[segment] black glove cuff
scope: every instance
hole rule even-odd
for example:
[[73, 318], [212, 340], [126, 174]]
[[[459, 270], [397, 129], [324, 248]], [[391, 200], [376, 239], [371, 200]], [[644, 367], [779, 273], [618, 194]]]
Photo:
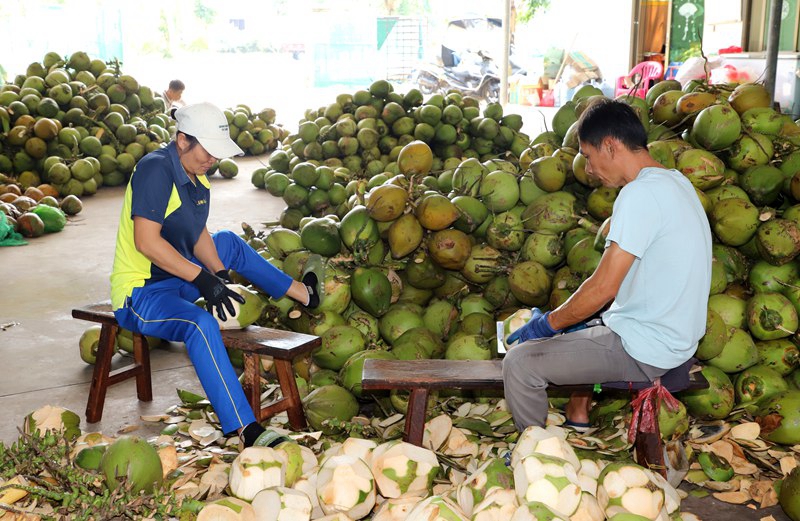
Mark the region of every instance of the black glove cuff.
[[208, 301], [215, 302], [225, 289], [225, 286], [219, 278], [202, 268], [197, 277], [192, 282], [200, 291], [204, 298]]
[[215, 275], [219, 278], [223, 280], [227, 283], [232, 283], [232, 281], [229, 270], [225, 269], [223, 269], [216, 272]]

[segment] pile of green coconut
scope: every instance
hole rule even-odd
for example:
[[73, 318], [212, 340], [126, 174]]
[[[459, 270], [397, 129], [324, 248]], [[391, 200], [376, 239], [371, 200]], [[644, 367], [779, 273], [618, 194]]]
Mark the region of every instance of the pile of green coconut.
[[[312, 517], [431, 516], [448, 520], [500, 515], [540, 519], [641, 519], [691, 519], [677, 507], [684, 491], [632, 463], [625, 435], [629, 409], [627, 399], [599, 396], [592, 413], [594, 430], [583, 436], [561, 429], [564, 415], [553, 409], [548, 428], [516, 433], [502, 398], [453, 391], [439, 394], [431, 404], [423, 447], [440, 462], [436, 473], [429, 453], [399, 442], [407, 398], [401, 391], [385, 396], [363, 393], [360, 383], [363, 359], [488, 359], [498, 356], [496, 323], [527, 307], [553, 308], [564, 302], [598, 265], [617, 189], [605, 188], [586, 174], [575, 133], [575, 120], [601, 92], [585, 86], [555, 116], [552, 130], [531, 137], [497, 104], [478, 109], [469, 98], [456, 93], [424, 99], [412, 92], [402, 96], [380, 82], [308, 114], [298, 129], [270, 159], [270, 167], [254, 173], [253, 183], [287, 202], [280, 227], [262, 231], [246, 226], [242, 236], [276, 266], [298, 279], [312, 253], [326, 258], [325, 300], [313, 314], [287, 299], [270, 299], [236, 276], [249, 299], [239, 316], [263, 325], [319, 335], [323, 345], [308, 358], [294, 361], [311, 433], [289, 433], [301, 447], [309, 448], [292, 490], [305, 489]], [[791, 518], [798, 519], [794, 477], [800, 436], [800, 387], [797, 350], [800, 226], [800, 126], [775, 110], [761, 85], [726, 86], [665, 81], [650, 89], [647, 98], [620, 97], [637, 111], [649, 133], [651, 156], [689, 177], [708, 215], [715, 241], [707, 329], [696, 354], [710, 389], [681, 393], [678, 411], [662, 408], [659, 419], [661, 433], [685, 468], [680, 477], [725, 501], [767, 507], [780, 501]], [[303, 496], [269, 487], [287, 487], [287, 467], [279, 457], [261, 450], [251, 468], [273, 476], [266, 489], [270, 505], [307, 504]], [[226, 446], [210, 412], [199, 418], [172, 414], [160, 420], [184, 422], [174, 435], [206, 440], [211, 447]], [[224, 519], [246, 519], [257, 498], [235, 493], [233, 461], [228, 482], [218, 491], [223, 504], [204, 508], [240, 512]], [[511, 480], [503, 480], [500, 462], [509, 450]], [[388, 476], [402, 489], [398, 497], [379, 483]], [[393, 450], [403, 453], [388, 464], [379, 457]], [[195, 499], [215, 500], [191, 487]], [[265, 389], [276, 389], [265, 371]], [[484, 463], [497, 477], [485, 477]]]

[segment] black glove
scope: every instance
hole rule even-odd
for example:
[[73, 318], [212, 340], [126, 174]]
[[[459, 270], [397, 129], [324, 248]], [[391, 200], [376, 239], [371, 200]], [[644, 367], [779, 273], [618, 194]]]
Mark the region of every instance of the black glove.
[[231, 317], [235, 316], [236, 312], [230, 298], [232, 298], [242, 304], [246, 303], [244, 297], [233, 291], [228, 288], [223, 280], [217, 276], [212, 274], [204, 269], [201, 269], [200, 273], [192, 282], [200, 291], [201, 294], [206, 301], [206, 310], [213, 314], [214, 308], [219, 319], [223, 321], [227, 320], [225, 310], [226, 308]]
[[310, 309], [314, 309], [318, 307], [320, 303], [320, 294], [319, 281], [317, 275], [313, 272], [308, 272], [303, 277], [301, 281], [306, 287], [309, 295], [309, 301], [306, 307]]
[[231, 283], [233, 282], [231, 277], [230, 274], [229, 270], [225, 269], [223, 269], [216, 272], [215, 275], [227, 283]]

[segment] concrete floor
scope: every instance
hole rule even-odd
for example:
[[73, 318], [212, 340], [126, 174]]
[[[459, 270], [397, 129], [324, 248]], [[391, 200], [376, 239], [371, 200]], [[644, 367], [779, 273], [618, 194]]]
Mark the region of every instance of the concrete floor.
[[[50, 404], [68, 408], [84, 416], [92, 370], [79, 357], [78, 340], [89, 323], [73, 319], [70, 313], [72, 308], [109, 298], [109, 276], [113, 258], [115, 237], [124, 188], [102, 188], [97, 195], [85, 198], [83, 212], [72, 218], [62, 232], [31, 240], [27, 246], [0, 249], [0, 262], [6, 274], [0, 296], [0, 349], [7, 377], [0, 379], [0, 410], [5, 411], [0, 426], [0, 441], [10, 443], [16, 440], [25, 415], [42, 406]], [[84, 431], [100, 431], [114, 436], [121, 428], [136, 426], [135, 435], [146, 436], [158, 433], [163, 425], [142, 422], [139, 416], [158, 414], [177, 403], [176, 388], [202, 392], [192, 366], [181, 345], [172, 345], [151, 351], [153, 402], [137, 401], [134, 380], [125, 381], [108, 389], [102, 422], [80, 425]], [[263, 157], [239, 159], [240, 173], [234, 180], [212, 177], [214, 193], [209, 224], [209, 230], [229, 229], [239, 233], [242, 222], [248, 222], [257, 230], [262, 229], [261, 223], [276, 220], [285, 203], [250, 185], [250, 173], [265, 161]], [[701, 499], [690, 497], [682, 502], [683, 511], [694, 513], [706, 521], [723, 520], [758, 521], [771, 514], [778, 521], [789, 521], [779, 506], [758, 510], [723, 503], [710, 497]], [[534, 108], [519, 110], [531, 126], [539, 128], [542, 118]], [[127, 359], [115, 354], [115, 367], [125, 365]]]
[[[30, 240], [27, 246], [0, 249], [0, 262], [9, 275], [0, 296], [0, 346], [7, 377], [0, 379], [0, 406], [5, 420], [0, 425], [0, 440], [7, 443], [16, 439], [25, 415], [38, 407], [49, 404], [66, 407], [84, 416], [92, 369], [79, 358], [78, 339], [90, 323], [73, 319], [70, 309], [109, 298], [109, 276], [113, 260], [115, 238], [124, 188], [102, 188], [95, 196], [85, 198], [83, 211], [70, 220], [62, 232]], [[175, 388], [202, 391], [183, 346], [171, 345], [165, 349], [157, 349], [151, 352], [153, 391], [153, 402], [139, 402], [136, 397], [134, 380], [128, 380], [110, 388], [106, 399], [102, 421], [93, 425], [81, 424], [84, 430], [99, 430], [111, 434], [126, 426], [140, 423], [140, 415], [159, 414], [177, 402]], [[262, 158], [240, 159], [241, 174], [232, 180], [213, 177], [214, 194], [209, 230], [229, 229], [240, 233], [242, 221], [247, 221], [257, 230], [262, 229], [261, 222], [276, 220], [284, 206], [283, 202], [250, 185], [250, 173], [261, 165]], [[126, 365], [127, 359], [115, 354], [115, 366]], [[148, 433], [147, 424], [142, 424], [140, 435]], [[161, 429], [156, 425], [150, 425], [153, 433]]]

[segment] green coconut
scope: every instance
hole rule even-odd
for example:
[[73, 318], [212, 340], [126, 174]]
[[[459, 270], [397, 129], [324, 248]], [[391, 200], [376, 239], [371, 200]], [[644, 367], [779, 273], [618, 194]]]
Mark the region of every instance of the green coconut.
[[770, 367], [783, 376], [788, 375], [800, 365], [800, 353], [797, 346], [790, 340], [785, 338], [765, 341], [756, 342], [759, 358], [759, 364]]
[[339, 433], [342, 429], [329, 423], [331, 420], [350, 421], [358, 412], [359, 407], [356, 398], [346, 389], [340, 386], [331, 384], [319, 387], [307, 395], [303, 402], [306, 417], [311, 427], [316, 430], [320, 430], [327, 435]]
[[754, 295], [747, 303], [747, 319], [748, 327], [752, 335], [759, 340], [769, 340], [787, 337], [795, 333], [798, 327], [798, 315], [790, 300], [781, 294], [772, 292], [762, 292]]
[[107, 486], [114, 491], [119, 485], [130, 486], [134, 494], [142, 491], [149, 493], [162, 482], [162, 464], [156, 449], [151, 445], [141, 438], [130, 436], [122, 436], [109, 446], [103, 455], [100, 465], [100, 469], [104, 476]]
[[757, 207], [747, 201], [736, 198], [730, 198], [718, 202], [713, 208], [710, 216], [714, 233], [724, 244], [732, 246], [741, 246], [750, 240], [756, 232], [759, 224], [759, 211]]
[[489, 342], [483, 337], [479, 335], [461, 335], [455, 337], [448, 343], [445, 354], [445, 359], [452, 360], [489, 360], [492, 356], [492, 349]]
[[722, 293], [724, 294], [710, 295], [708, 305], [709, 310], [716, 312], [728, 327], [743, 328], [746, 324], [746, 317], [747, 301], [741, 299], [734, 296]]
[[780, 488], [779, 503], [786, 515], [793, 521], [800, 521], [800, 467], [796, 467], [784, 478]]
[[525, 261], [515, 265], [511, 270], [509, 277], [509, 283], [511, 291], [516, 298], [521, 302], [529, 306], [542, 306], [547, 303], [551, 289], [551, 276], [543, 266], [537, 262], [533, 261]]
[[752, 267], [748, 276], [748, 281], [751, 288], [756, 292], [774, 292], [783, 293], [789, 284], [800, 277], [800, 271], [796, 263], [790, 262], [779, 265], [775, 265], [763, 260], [758, 260]]
[[319, 367], [336, 371], [340, 370], [351, 356], [364, 350], [366, 346], [366, 340], [363, 334], [357, 328], [347, 325], [337, 325], [326, 330], [321, 336], [321, 345], [312, 352], [312, 360]]
[[696, 418], [713, 420], [726, 418], [733, 408], [734, 404], [734, 388], [728, 375], [717, 367], [707, 366], [702, 369], [702, 374], [709, 383], [709, 388], [682, 392], [678, 397], [685, 405], [690, 415]]
[[357, 398], [362, 398], [362, 373], [365, 360], [369, 359], [390, 360], [396, 359], [393, 352], [372, 349], [358, 352], [349, 357], [339, 372], [339, 380], [342, 386], [352, 393]]
[[389, 308], [392, 296], [392, 287], [386, 275], [380, 270], [376, 268], [366, 268], [360, 267], [355, 269], [350, 280], [350, 284], [353, 301], [361, 308], [376, 317], [382, 316]]
[[379, 318], [379, 329], [381, 336], [389, 345], [393, 345], [398, 338], [407, 331], [411, 329], [424, 326], [423, 316], [415, 310], [407, 306], [395, 304], [391, 306], [387, 312]]
[[718, 313], [709, 309], [707, 314], [706, 329], [704, 336], [700, 339], [695, 356], [701, 360], [707, 360], [715, 357], [721, 353], [728, 340], [728, 328]]
[[710, 366], [718, 368], [727, 373], [736, 373], [758, 363], [758, 353], [752, 338], [746, 331], [732, 327], [729, 338], [719, 355], [706, 361]]
[[761, 257], [770, 263], [776, 265], [782, 265], [787, 263], [794, 259], [800, 252], [800, 228], [794, 221], [787, 219], [772, 219], [760, 225], [755, 235], [756, 241], [756, 246]]
[[794, 390], [787, 390], [774, 395], [765, 400], [757, 414], [756, 420], [761, 427], [761, 437], [769, 441], [785, 445], [794, 445], [800, 443], [800, 391]]
[[744, 370], [737, 376], [734, 384], [736, 400], [737, 404], [741, 407], [745, 407], [748, 411], [753, 412], [757, 409], [760, 403], [762, 403], [771, 396], [780, 392], [788, 390], [788, 385], [779, 373], [770, 367], [763, 365], [754, 365]]
[[664, 402], [661, 403], [658, 416], [659, 430], [662, 439], [669, 440], [679, 438], [689, 430], [689, 421], [686, 408], [682, 402], [678, 401], [678, 408], [674, 411], [670, 410]]

